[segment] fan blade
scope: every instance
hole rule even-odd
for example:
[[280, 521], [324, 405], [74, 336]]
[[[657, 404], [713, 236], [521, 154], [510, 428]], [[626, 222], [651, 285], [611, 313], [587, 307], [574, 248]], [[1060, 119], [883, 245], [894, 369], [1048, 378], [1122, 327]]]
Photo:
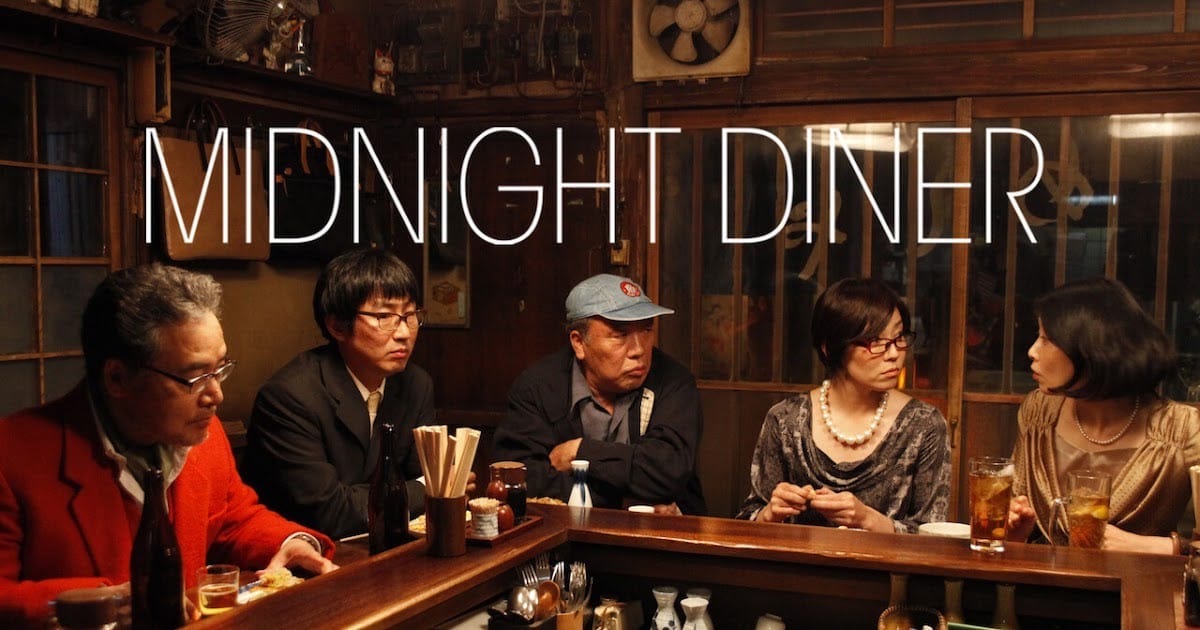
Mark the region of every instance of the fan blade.
[[718, 53], [724, 50], [728, 45], [734, 33], [734, 26], [731, 20], [723, 19], [714, 19], [707, 22], [703, 28], [701, 33], [704, 38]]
[[675, 42], [670, 53], [671, 57], [678, 61], [689, 63], [694, 61], [698, 58], [698, 53], [693, 39], [694, 35], [691, 33], [681, 33]]
[[710, 16], [714, 16], [724, 12], [737, 5], [738, 0], [703, 0], [703, 1], [707, 8]]
[[657, 37], [664, 31], [675, 23], [674, 16], [675, 12], [673, 8], [656, 4], [651, 13], [649, 23], [649, 32], [653, 37]]

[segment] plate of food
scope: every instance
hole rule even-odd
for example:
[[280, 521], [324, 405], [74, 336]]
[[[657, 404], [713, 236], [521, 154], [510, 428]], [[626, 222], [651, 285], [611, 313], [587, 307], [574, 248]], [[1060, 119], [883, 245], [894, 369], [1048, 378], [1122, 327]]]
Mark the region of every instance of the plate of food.
[[301, 583], [305, 580], [294, 575], [286, 568], [277, 568], [263, 571], [259, 574], [258, 579], [241, 586], [238, 593], [238, 604], [241, 605], [259, 599], [268, 595]]

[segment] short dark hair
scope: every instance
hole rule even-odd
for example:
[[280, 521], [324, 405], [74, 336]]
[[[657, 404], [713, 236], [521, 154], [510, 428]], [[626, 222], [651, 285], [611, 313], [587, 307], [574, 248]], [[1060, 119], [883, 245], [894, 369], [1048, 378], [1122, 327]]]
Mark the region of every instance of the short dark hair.
[[332, 316], [339, 324], [347, 329], [351, 327], [361, 305], [376, 294], [385, 299], [408, 299], [419, 303], [419, 291], [417, 279], [410, 267], [391, 252], [378, 248], [356, 248], [343, 253], [331, 260], [323, 269], [315, 286], [313, 298], [313, 316], [322, 334], [327, 340], [334, 341], [325, 324], [327, 314]]
[[1177, 357], [1171, 343], [1161, 328], [1142, 308], [1128, 289], [1118, 281], [1102, 277], [1094, 277], [1067, 283], [1036, 299], [1034, 309], [1048, 340], [1064, 352], [1074, 365], [1074, 376], [1054, 392], [1077, 398], [1102, 399], [1150, 393], [1176, 368]]
[[872, 278], [847, 278], [836, 282], [825, 290], [818, 298], [815, 304], [811, 324], [813, 346], [826, 370], [831, 375], [838, 375], [844, 369], [844, 359], [847, 348], [855, 342], [875, 338], [886, 329], [894, 311], [899, 311], [905, 332], [911, 331], [910, 314], [908, 308], [899, 295], [882, 281]]
[[88, 301], [82, 316], [81, 337], [87, 379], [94, 385], [99, 383], [104, 363], [109, 359], [118, 359], [132, 364], [148, 365], [159, 352], [159, 332], [161, 328], [200, 318], [209, 313], [219, 317], [222, 289], [212, 276], [156, 263], [151, 263], [117, 271], [107, 276], [97, 287]]

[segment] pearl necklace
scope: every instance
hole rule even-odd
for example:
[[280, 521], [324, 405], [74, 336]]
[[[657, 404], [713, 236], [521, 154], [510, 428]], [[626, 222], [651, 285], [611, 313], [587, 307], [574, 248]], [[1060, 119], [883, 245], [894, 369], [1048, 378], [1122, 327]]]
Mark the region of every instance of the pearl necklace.
[[1131, 427], [1140, 408], [1140, 395], [1135, 398], [1135, 403], [1134, 408], [1129, 417], [1125, 426], [1115, 435], [1105, 440], [1096, 439], [1090, 436], [1085, 430], [1079, 419], [1076, 406], [1073, 406], [1073, 413], [1075, 422], [1078, 430], [1082, 436], [1088, 441], [1094, 444], [1104, 446], [1112, 444], [1123, 436]]
[[861, 445], [869, 441], [880, 423], [886, 409], [890, 392], [884, 392], [870, 424], [863, 432], [856, 435], [848, 436], [842, 433], [834, 426], [828, 402], [828, 390], [831, 384], [830, 380], [824, 380], [820, 387], [818, 400], [825, 425], [833, 437], [842, 444], [853, 447]]

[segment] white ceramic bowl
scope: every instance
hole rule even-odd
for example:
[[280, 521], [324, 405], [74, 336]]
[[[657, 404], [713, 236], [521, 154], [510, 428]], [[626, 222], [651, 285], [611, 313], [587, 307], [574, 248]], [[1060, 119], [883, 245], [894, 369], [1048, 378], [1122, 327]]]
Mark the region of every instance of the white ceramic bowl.
[[918, 529], [919, 534], [924, 535], [940, 536], [953, 538], [966, 539], [970, 538], [970, 526], [964, 523], [948, 522], [932, 522], [920, 525]]

